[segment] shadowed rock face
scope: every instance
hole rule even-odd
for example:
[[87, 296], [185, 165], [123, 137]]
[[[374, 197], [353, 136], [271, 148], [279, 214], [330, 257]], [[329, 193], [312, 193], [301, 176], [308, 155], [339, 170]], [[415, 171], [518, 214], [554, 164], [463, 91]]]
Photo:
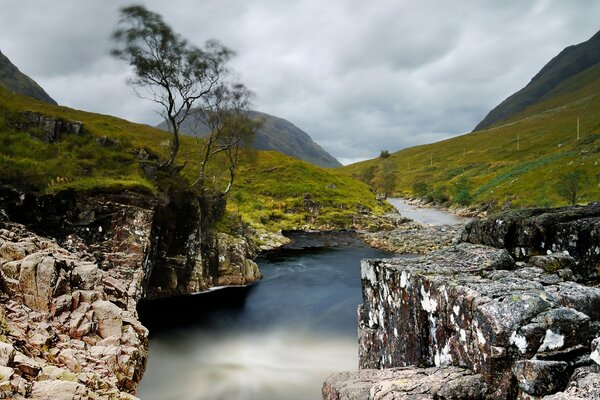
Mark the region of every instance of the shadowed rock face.
[[[393, 395], [379, 397], [380, 388], [398, 379], [369, 370], [406, 367], [410, 375], [428, 367], [448, 368], [448, 386], [452, 381], [452, 367], [463, 367], [480, 377], [486, 388], [481, 398], [539, 398], [563, 391], [562, 396], [580, 396], [597, 375], [600, 359], [600, 288], [594, 283], [596, 262], [594, 250], [597, 245], [598, 207], [565, 207], [554, 210], [526, 210], [472, 223], [465, 230], [462, 238], [499, 246], [498, 248], [477, 244], [463, 243], [413, 259], [363, 260], [361, 267], [363, 302], [359, 309], [359, 365], [363, 370], [346, 376], [334, 375], [324, 386], [324, 399], [415, 398], [409, 388], [397, 385]], [[560, 253], [546, 254], [545, 250], [568, 251], [573, 257]], [[359, 387], [361, 391], [345, 390]], [[438, 396], [434, 398], [464, 398]], [[578, 397], [551, 397], [557, 399]]]

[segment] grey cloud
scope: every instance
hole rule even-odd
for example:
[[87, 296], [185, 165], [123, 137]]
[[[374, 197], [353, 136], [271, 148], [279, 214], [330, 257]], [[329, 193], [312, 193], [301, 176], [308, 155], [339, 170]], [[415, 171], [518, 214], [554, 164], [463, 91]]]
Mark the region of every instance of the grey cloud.
[[[345, 161], [374, 157], [383, 149], [394, 151], [404, 147], [442, 139], [469, 131], [493, 106], [524, 85], [552, 57], [565, 47], [588, 39], [599, 29], [600, 2], [566, 2], [559, 0], [453, 1], [415, 0], [338, 0], [334, 1], [302, 0], [291, 2], [276, 0], [245, 1], [241, 0], [181, 0], [170, 2], [150, 0], [142, 2], [155, 11], [191, 42], [200, 45], [207, 39], [215, 37], [238, 52], [232, 63], [240, 78], [256, 93], [255, 108], [287, 119], [306, 131], [329, 152]], [[109, 36], [116, 23], [118, 8], [127, 1], [96, 2], [72, 0], [29, 0], [26, 13], [21, 2], [0, 0], [0, 48], [26, 73], [33, 77], [60, 103], [73, 107], [115, 115], [151, 125], [159, 121], [151, 104], [138, 99], [126, 85], [127, 65], [108, 56]]]

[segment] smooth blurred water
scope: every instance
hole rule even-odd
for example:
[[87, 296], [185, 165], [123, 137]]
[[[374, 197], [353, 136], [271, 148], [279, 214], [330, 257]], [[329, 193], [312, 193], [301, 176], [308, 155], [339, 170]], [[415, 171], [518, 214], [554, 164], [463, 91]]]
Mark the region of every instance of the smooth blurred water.
[[[148, 364], [137, 394], [142, 400], [243, 399], [269, 400], [290, 399], [304, 400], [321, 398], [320, 392], [323, 381], [333, 372], [357, 369], [356, 308], [361, 301], [360, 280], [360, 259], [365, 258], [379, 258], [391, 255], [360, 245], [353, 246], [285, 251], [257, 260], [265, 277], [260, 283], [252, 288], [243, 304], [221, 308], [203, 304], [201, 298], [196, 306], [184, 305], [190, 316], [189, 323], [152, 331]], [[201, 309], [205, 311], [196, 319], [195, 313]]]

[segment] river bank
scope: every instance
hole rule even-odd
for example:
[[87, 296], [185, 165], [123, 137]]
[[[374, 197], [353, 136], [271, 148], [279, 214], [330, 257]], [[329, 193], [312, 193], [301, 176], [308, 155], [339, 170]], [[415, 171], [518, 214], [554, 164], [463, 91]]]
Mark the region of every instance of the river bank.
[[458, 242], [465, 225], [470, 219], [459, 215], [453, 214], [448, 210], [422, 206], [419, 202], [392, 198], [387, 200], [396, 208], [397, 212], [388, 214], [385, 217], [396, 222], [394, 229], [371, 232], [364, 231], [360, 233], [364, 241], [374, 248], [401, 254], [423, 254], [449, 246]]

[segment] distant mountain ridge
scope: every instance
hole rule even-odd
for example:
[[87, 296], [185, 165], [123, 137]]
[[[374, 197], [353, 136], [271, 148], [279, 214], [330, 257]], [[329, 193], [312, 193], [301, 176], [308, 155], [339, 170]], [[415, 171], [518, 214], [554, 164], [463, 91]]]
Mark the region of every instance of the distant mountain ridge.
[[16, 93], [37, 99], [47, 103], [56, 105], [58, 103], [53, 99], [32, 79], [23, 73], [0, 51], [0, 85]]
[[[308, 134], [287, 120], [268, 114], [256, 111], [249, 111], [249, 116], [254, 119], [259, 119], [263, 121], [263, 124], [256, 134], [253, 144], [254, 148], [260, 150], [269, 150], [278, 151], [282, 153], [311, 163], [323, 167], [331, 168], [341, 166], [340, 162], [328, 153], [320, 146], [312, 140]], [[198, 121], [197, 114], [192, 114], [184, 122], [180, 128], [181, 132], [186, 134], [203, 136], [208, 134], [209, 130], [205, 125]], [[167, 121], [156, 126], [161, 129], [167, 130]]]
[[543, 67], [531, 80], [525, 87], [510, 96], [489, 112], [483, 120], [475, 127], [474, 131], [485, 129], [498, 122], [505, 120], [529, 107], [546, 99], [553, 89], [570, 78], [600, 63], [600, 30], [591, 38], [585, 42], [567, 47]]

